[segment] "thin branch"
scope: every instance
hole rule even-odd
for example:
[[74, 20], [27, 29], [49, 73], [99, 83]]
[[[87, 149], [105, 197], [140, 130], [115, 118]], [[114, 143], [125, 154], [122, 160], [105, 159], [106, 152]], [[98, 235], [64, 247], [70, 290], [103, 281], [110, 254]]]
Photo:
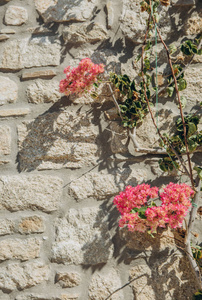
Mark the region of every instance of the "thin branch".
[[120, 116], [122, 121], [123, 121], [123, 117], [119, 106], [117, 101], [115, 97], [112, 89], [110, 84], [108, 82], [108, 84], [112, 97], [114, 103]]

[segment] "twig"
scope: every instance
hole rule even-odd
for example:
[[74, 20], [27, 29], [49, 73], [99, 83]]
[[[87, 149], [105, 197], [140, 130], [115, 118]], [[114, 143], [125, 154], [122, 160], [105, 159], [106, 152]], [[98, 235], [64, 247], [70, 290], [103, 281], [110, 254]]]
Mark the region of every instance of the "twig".
[[115, 97], [112, 89], [110, 84], [108, 82], [108, 84], [112, 97], [114, 103], [120, 116], [122, 121], [123, 121], [123, 117], [119, 106], [117, 101]]

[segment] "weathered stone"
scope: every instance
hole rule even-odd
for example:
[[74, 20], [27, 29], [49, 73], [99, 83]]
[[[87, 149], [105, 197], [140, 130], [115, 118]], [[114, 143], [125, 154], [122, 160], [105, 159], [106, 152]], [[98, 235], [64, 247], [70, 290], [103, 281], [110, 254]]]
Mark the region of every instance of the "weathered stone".
[[[100, 299], [98, 300], [103, 300], [107, 299], [110, 294], [122, 286], [120, 278], [116, 271], [114, 269], [110, 269], [104, 272], [95, 273], [93, 276], [89, 286], [89, 290], [88, 294], [89, 296], [89, 300], [95, 300]], [[123, 291], [119, 291], [115, 293], [108, 299], [113, 300], [123, 300], [124, 298]]]
[[147, 175], [146, 171], [140, 169], [132, 170], [128, 168], [123, 169], [118, 169], [112, 174], [107, 174], [103, 172], [96, 173], [94, 172], [88, 173], [87, 175], [83, 176], [70, 184], [69, 191], [70, 195], [72, 195], [77, 201], [81, 201], [90, 197], [94, 197], [94, 198], [102, 200], [108, 197], [116, 195], [119, 191], [124, 189], [125, 185], [134, 185], [139, 184], [147, 180]]
[[126, 144], [128, 138], [126, 130], [123, 129], [123, 126], [120, 126], [120, 122], [111, 122], [110, 126], [111, 134], [111, 141], [110, 145], [111, 147], [111, 151], [114, 153], [126, 153], [128, 152], [128, 148]]
[[20, 290], [34, 286], [48, 280], [50, 275], [50, 271], [48, 266], [40, 262], [33, 262], [31, 263], [24, 264], [14, 263], [10, 264], [7, 266], [2, 266], [1, 268], [0, 279], [0, 289], [6, 292], [11, 292], [14, 290]]
[[187, 88], [181, 92], [183, 96], [184, 96], [187, 98], [188, 102], [194, 105], [201, 102], [202, 84], [202, 69], [199, 64], [199, 66], [190, 66], [185, 72], [185, 76], [187, 83]]
[[56, 211], [59, 205], [62, 192], [63, 181], [60, 178], [51, 176], [33, 175], [28, 176], [22, 175], [17, 175], [15, 176], [2, 176], [0, 179], [0, 199], [1, 197], [0, 209], [6, 209], [12, 211], [25, 210], [30, 209], [34, 210], [39, 209], [46, 212]]
[[14, 229], [14, 224], [11, 220], [5, 219], [4, 220], [0, 220], [0, 236], [3, 235], [5, 235], [13, 233]]
[[186, 34], [195, 35], [200, 34], [202, 31], [202, 14], [201, 12], [197, 13], [196, 12], [189, 18], [188, 18], [185, 24], [185, 28]]
[[0, 166], [3, 165], [7, 164], [11, 162], [10, 160], [0, 159]]
[[24, 72], [22, 75], [21, 79], [24, 80], [29, 80], [38, 78], [45, 79], [50, 79], [54, 77], [55, 75], [56, 77], [56, 72], [53, 70], [39, 70], [41, 71], [28, 72]]
[[[49, 292], [47, 297], [47, 293], [45, 294], [37, 294], [33, 293], [29, 294], [27, 293], [18, 295], [15, 299], [16, 300], [77, 300], [79, 296], [78, 294], [63, 294], [55, 296], [51, 296], [53, 295]], [[4, 300], [3, 298], [2, 300]]]
[[7, 117], [15, 117], [22, 116], [26, 115], [30, 113], [30, 109], [28, 108], [15, 108], [11, 109], [1, 109], [0, 112], [0, 117], [4, 118]]
[[59, 285], [63, 288], [69, 288], [77, 286], [80, 284], [81, 278], [79, 274], [74, 272], [58, 272], [56, 275], [55, 282], [61, 284]]
[[0, 155], [7, 155], [11, 153], [11, 132], [10, 127], [9, 127], [5, 125], [4, 126], [0, 126]]
[[20, 40], [14, 40], [6, 42], [0, 51], [0, 69], [7, 70], [19, 70], [25, 68], [37, 67], [46, 66], [55, 66], [59, 65], [60, 61], [60, 45], [55, 41], [53, 37], [45, 37], [41, 38], [37, 37], [31, 38], [33, 39], [28, 38], [24, 38]]
[[[142, 43], [144, 39], [144, 35], [141, 33], [146, 31], [146, 27], [147, 13], [145, 12], [141, 12], [141, 8], [139, 0], [124, 0], [123, 3], [123, 8], [122, 15], [120, 19], [121, 24], [120, 27], [124, 36], [136, 43]], [[159, 25], [161, 28], [161, 33], [164, 40], [170, 32], [171, 30], [171, 23], [169, 14], [167, 13], [167, 9], [163, 5], [159, 14], [160, 18], [159, 23]]]
[[181, 7], [187, 6], [191, 6], [195, 5], [195, 0], [172, 0], [172, 5], [177, 7], [178, 6], [183, 6]]
[[112, 29], [111, 28], [114, 22], [114, 12], [113, 5], [112, 1], [107, 1], [106, 7], [107, 11], [107, 25], [108, 29]]
[[82, 25], [74, 25], [76, 24], [71, 25], [63, 31], [63, 37], [66, 42], [83, 43], [90, 42], [88, 43], [93, 43], [104, 40], [107, 38], [107, 33], [103, 26], [99, 24], [95, 23], [91, 23], [93, 24], [86, 25], [80, 26]]
[[192, 273], [190, 269], [189, 264], [186, 258], [178, 251], [173, 253], [169, 255], [164, 251], [163, 256], [159, 253], [149, 264], [143, 261], [139, 263], [130, 270], [130, 276], [129, 280], [133, 280], [131, 284], [133, 291], [135, 299], [140, 300], [145, 300], [149, 299], [154, 300], [169, 299], [167, 300], [177, 299], [182, 300], [187, 299], [191, 299], [193, 294], [196, 289], [196, 282]]
[[4, 41], [10, 38], [9, 35], [5, 34], [0, 34], [0, 41]]
[[41, 242], [39, 239], [35, 238], [30, 238], [23, 240], [19, 239], [15, 238], [17, 239], [11, 239], [1, 240], [0, 243], [0, 261], [2, 261], [10, 259], [18, 259], [22, 261], [24, 261], [30, 259], [39, 257], [40, 247]]
[[16, 83], [12, 80], [11, 81], [8, 77], [0, 76], [0, 105], [7, 103], [12, 103], [16, 102], [18, 95], [18, 87]]
[[26, 91], [28, 102], [37, 104], [40, 103], [47, 103], [51, 102], [53, 103], [57, 101], [61, 98], [62, 94], [59, 91], [59, 82], [55, 80], [50, 81], [40, 80], [40, 79], [29, 85]]
[[19, 166], [21, 170], [44, 169], [76, 168], [80, 168], [84, 165], [88, 165], [95, 164], [97, 157], [98, 146], [96, 144], [97, 130], [96, 126], [91, 123], [92, 121], [91, 117], [83, 113], [69, 112], [69, 108], [55, 112], [45, 114], [37, 118], [32, 122], [24, 122], [18, 127], [19, 143]]
[[18, 225], [18, 231], [23, 234], [38, 233], [44, 232], [45, 229], [44, 222], [43, 218], [38, 216], [30, 216], [32, 217], [27, 217], [22, 219], [20, 223]]
[[108, 259], [112, 258], [113, 250], [113, 245], [106, 220], [106, 215], [103, 211], [98, 208], [86, 207], [78, 210], [74, 209], [70, 209], [68, 214], [66, 218], [58, 218], [56, 222], [56, 241], [53, 245], [52, 250], [52, 257], [53, 261], [60, 263], [75, 264], [82, 264], [86, 265], [91, 264], [106, 263]]
[[5, 18], [5, 24], [8, 25], [21, 25], [26, 22], [28, 18], [28, 14], [26, 9], [22, 7], [16, 6], [11, 6], [13, 5], [9, 6], [7, 10], [6, 9]]
[[14, 29], [10, 28], [6, 28], [8, 27], [2, 29], [1, 28], [0, 33], [5, 34], [15, 34], [16, 32]]
[[90, 0], [92, 1], [85, 0], [81, 0], [76, 2], [72, 0], [34, 0], [36, 8], [39, 13], [42, 17], [45, 23], [46, 22], [57, 22], [72, 21], [70, 20], [77, 21], [84, 21], [89, 18], [92, 17], [92, 14], [95, 9], [98, 2], [97, 0]]

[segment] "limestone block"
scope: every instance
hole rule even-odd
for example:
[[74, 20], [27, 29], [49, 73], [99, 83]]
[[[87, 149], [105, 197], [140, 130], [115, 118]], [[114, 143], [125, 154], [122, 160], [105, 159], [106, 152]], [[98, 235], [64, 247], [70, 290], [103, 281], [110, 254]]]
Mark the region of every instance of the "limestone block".
[[[102, 273], [100, 272], [95, 273], [92, 277], [92, 279], [89, 286], [89, 290], [88, 294], [89, 296], [89, 300], [95, 300], [100, 299], [98, 300], [103, 300], [107, 299], [110, 294], [122, 286], [120, 278], [116, 271], [113, 269], [109, 269], [106, 273], [106, 271]], [[123, 291], [119, 291], [115, 293], [109, 298], [112, 300], [120, 300], [124, 299]]]
[[1, 109], [0, 112], [0, 117], [2, 118], [13, 117], [24, 116], [30, 113], [30, 109], [25, 107], [26, 108], [17, 108], [5, 109]]
[[34, 210], [38, 209], [47, 212], [56, 211], [60, 203], [60, 199], [62, 194], [62, 190], [63, 182], [60, 178], [51, 176], [33, 175], [28, 176], [22, 175], [17, 175], [15, 176], [2, 176], [0, 179], [0, 199], [1, 197], [0, 209], [14, 211], [31, 209]]
[[108, 197], [114, 196], [122, 190], [123, 190], [126, 185], [132, 185], [134, 186], [143, 182], [147, 181], [147, 173], [145, 170], [139, 169], [132, 170], [128, 168], [123, 169], [118, 169], [112, 174], [107, 174], [103, 172], [96, 173], [94, 172], [89, 173], [74, 181], [70, 183], [69, 190], [69, 194], [74, 197], [77, 201], [81, 201], [90, 197], [93, 197], [98, 200], [102, 200]]
[[37, 233], [41, 233], [44, 232], [45, 228], [44, 221], [42, 217], [38, 216], [33, 216], [29, 217], [26, 217], [21, 219], [20, 223], [18, 225], [18, 231], [23, 234]]
[[[146, 31], [146, 27], [147, 13], [145, 12], [141, 12], [141, 9], [139, 0], [124, 0], [123, 3], [123, 9], [122, 14], [120, 18], [120, 23], [121, 21], [120, 27], [124, 36], [136, 43], [142, 43], [144, 39], [144, 34], [142, 33]], [[161, 28], [161, 32], [163, 39], [166, 39], [171, 30], [171, 23], [169, 14], [167, 12], [168, 8], [162, 6], [159, 14], [160, 16], [159, 25]]]
[[11, 292], [15, 290], [20, 290], [34, 286], [48, 280], [50, 275], [50, 271], [48, 266], [40, 262], [33, 262], [31, 263], [22, 264], [16, 263], [11, 263], [7, 266], [2, 266], [1, 268], [0, 279], [0, 289], [9, 292]]
[[113, 5], [112, 1], [107, 1], [106, 7], [107, 11], [107, 26], [109, 30], [112, 26], [114, 22], [114, 12]]
[[53, 103], [57, 101], [61, 98], [62, 94], [59, 91], [59, 82], [55, 80], [49, 81], [42, 80], [38, 79], [33, 83], [29, 85], [26, 91], [28, 102], [37, 104], [40, 103], [48, 103], [52, 102]]
[[18, 87], [16, 83], [12, 80], [11, 81], [8, 77], [0, 76], [0, 105], [7, 103], [12, 103], [16, 102], [18, 95]]
[[113, 250], [113, 245], [106, 220], [106, 215], [103, 211], [98, 208], [92, 207], [86, 207], [81, 209], [70, 209], [68, 214], [66, 218], [58, 218], [55, 225], [56, 227], [56, 240], [52, 248], [52, 259], [54, 262], [72, 264], [82, 264], [86, 265], [91, 264], [106, 263], [108, 259], [112, 258]]
[[85, 0], [76, 1], [72, 0], [34, 0], [36, 8], [39, 13], [42, 17], [45, 23], [46, 22], [54, 22], [75, 21], [84, 21], [89, 18], [92, 17], [92, 14], [95, 9], [97, 4], [98, 4], [98, 0], [89, 0], [91, 1]]
[[40, 247], [41, 242], [39, 239], [35, 238], [30, 238], [23, 240], [19, 239], [15, 238], [17, 239], [11, 239], [1, 240], [0, 243], [0, 261], [2, 261], [10, 259], [18, 259], [22, 261], [24, 261], [30, 259], [39, 257]]
[[56, 283], [59, 283], [62, 288], [69, 288], [77, 286], [80, 284], [81, 278], [79, 274], [74, 272], [57, 272], [55, 280]]
[[185, 24], [185, 28], [186, 34], [192, 35], [196, 35], [201, 33], [202, 31], [202, 12], [196, 13], [198, 12], [194, 12], [191, 16], [191, 17], [188, 18]]
[[10, 127], [9, 127], [5, 125], [3, 126], [4, 125], [0, 126], [0, 155], [7, 155], [11, 153], [11, 132]]
[[87, 165], [95, 164], [97, 157], [98, 146], [96, 144], [97, 130], [96, 126], [92, 124], [92, 117], [82, 113], [70, 112], [69, 109], [60, 110], [56, 112], [44, 114], [43, 116], [40, 116], [31, 122], [24, 122], [18, 127], [19, 147], [19, 166], [21, 170], [46, 169], [77, 168]]
[[60, 46], [53, 37], [36, 37], [32, 38], [25, 38], [9, 41], [4, 44], [0, 51], [0, 69], [7, 70], [19, 70], [25, 68], [37, 67], [46, 66], [55, 66], [59, 65], [60, 61]]
[[3, 41], [4, 41], [10, 38], [9, 35], [5, 34], [0, 34], [0, 42]]
[[201, 102], [202, 86], [202, 68], [199, 66], [190, 66], [185, 72], [185, 78], [187, 82], [187, 88], [181, 92], [183, 96], [185, 96], [190, 104], [194, 105], [197, 104]]
[[56, 72], [53, 70], [39, 70], [41, 71], [37, 71], [31, 72], [33, 71], [25, 72], [23, 73], [21, 79], [24, 80], [29, 80], [38, 78], [45, 79], [50, 79], [54, 77], [55, 75], [56, 77]]
[[90, 42], [88, 43], [93, 43], [101, 41], [107, 39], [107, 32], [103, 26], [97, 23], [91, 23], [93, 24], [85, 25], [77, 25], [73, 24], [68, 27], [64, 29], [63, 33], [63, 37], [65, 41], [66, 42], [83, 43]]
[[8, 25], [17, 25], [17, 26], [21, 25], [26, 22], [28, 18], [28, 14], [26, 9], [24, 7], [16, 6], [11, 5], [11, 6], [8, 7], [5, 14], [5, 24]]
[[[47, 291], [46, 294], [42, 294], [28, 293], [21, 294], [17, 296], [16, 296], [15, 300], [77, 300], [79, 296], [78, 294], [60, 294], [55, 297], [56, 296], [52, 296], [51, 292], [47, 297]], [[4, 300], [6, 299], [1, 299]]]
[[6, 28], [1, 29], [0, 32], [0, 33], [5, 34], [15, 34], [16, 32], [14, 29], [5, 27]]
[[11, 220], [5, 219], [1, 220], [0, 221], [0, 236], [3, 235], [5, 235], [13, 233], [14, 229], [14, 224]]

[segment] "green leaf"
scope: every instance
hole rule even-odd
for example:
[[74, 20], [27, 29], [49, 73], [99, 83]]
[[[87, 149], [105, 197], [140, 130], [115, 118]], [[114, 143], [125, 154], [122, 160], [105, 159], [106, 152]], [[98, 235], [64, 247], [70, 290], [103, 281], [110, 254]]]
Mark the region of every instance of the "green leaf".
[[188, 136], [190, 136], [196, 132], [196, 128], [195, 124], [190, 122], [189, 124], [188, 122]]
[[148, 41], [145, 47], [145, 51], [149, 50], [150, 49], [152, 44], [150, 43], [152, 42]]
[[[187, 102], [187, 98], [185, 96], [181, 96], [181, 102], [182, 108], [183, 110], [186, 106]], [[179, 106], [178, 107], [179, 109]]]
[[194, 167], [194, 170], [196, 170], [198, 175], [201, 181], [202, 179], [202, 168], [200, 167]]
[[178, 90], [181, 91], [185, 89], [186, 89], [187, 85], [187, 83], [185, 79], [182, 78], [177, 81], [178, 85]]
[[190, 151], [191, 152], [195, 151], [198, 145], [198, 143], [197, 143], [191, 139], [188, 139], [187, 143], [188, 141], [188, 147]]
[[177, 49], [176, 45], [172, 44], [169, 46], [169, 50], [171, 55], [175, 52], [177, 51]]
[[167, 92], [169, 97], [172, 97], [174, 91], [174, 87], [172, 86], [167, 88]]
[[202, 48], [198, 50], [198, 55], [202, 55]]

